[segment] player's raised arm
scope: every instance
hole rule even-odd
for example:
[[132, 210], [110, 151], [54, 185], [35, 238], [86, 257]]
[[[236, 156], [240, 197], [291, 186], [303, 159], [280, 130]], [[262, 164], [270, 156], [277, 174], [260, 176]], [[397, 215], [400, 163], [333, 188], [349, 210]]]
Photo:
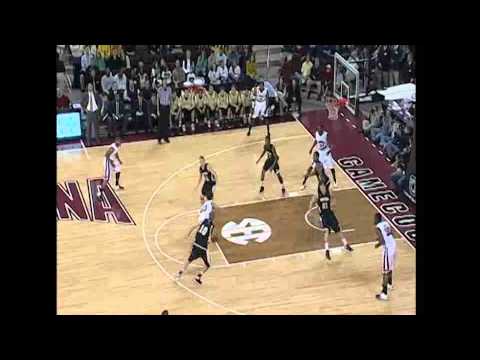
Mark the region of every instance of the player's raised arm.
[[384, 245], [385, 244], [385, 240], [384, 240], [382, 232], [381, 233], [380, 229], [376, 228], [377, 235], [378, 237], [378, 241], [375, 245], [375, 248], [377, 248]]

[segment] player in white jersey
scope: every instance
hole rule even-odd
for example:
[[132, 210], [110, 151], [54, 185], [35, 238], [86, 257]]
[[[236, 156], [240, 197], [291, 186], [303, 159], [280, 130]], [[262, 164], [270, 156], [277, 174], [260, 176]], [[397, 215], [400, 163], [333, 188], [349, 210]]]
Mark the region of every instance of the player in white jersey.
[[97, 193], [97, 197], [100, 201], [102, 195], [111, 176], [112, 170], [115, 174], [116, 180], [116, 190], [124, 190], [124, 187], [120, 185], [119, 180], [120, 180], [121, 166], [122, 162], [118, 154], [121, 144], [121, 139], [117, 136], [114, 143], [110, 145], [105, 154], [104, 161], [104, 175], [101, 187], [100, 188]]
[[[262, 80], [256, 88], [252, 89], [252, 96], [254, 97], [253, 114], [250, 119], [248, 131], [246, 136], [250, 136], [251, 131], [253, 123], [259, 116], [261, 120], [266, 116], [267, 104], [267, 91]], [[268, 129], [268, 125], [267, 123], [267, 131]]]
[[374, 245], [377, 248], [383, 245], [382, 264], [383, 279], [382, 286], [382, 292], [376, 295], [376, 298], [380, 300], [388, 300], [388, 290], [393, 288], [392, 276], [395, 263], [396, 251], [396, 244], [390, 224], [382, 218], [381, 213], [376, 213], [374, 222], [378, 236], [378, 243]]
[[213, 224], [215, 207], [212, 200], [212, 194], [208, 193], [205, 198], [201, 197], [201, 203], [202, 205], [199, 211], [198, 223], [193, 226], [189, 232], [188, 237], [192, 231], [197, 228], [198, 229], [192, 247], [191, 252], [184, 264], [183, 268], [176, 274], [175, 279], [178, 281], [191, 263], [198, 258], [202, 258], [206, 268], [199, 272], [194, 280], [199, 284], [202, 284], [202, 277], [206, 271], [210, 268], [210, 263], [208, 259], [208, 245], [210, 237], [213, 231], [214, 226]]
[[337, 185], [335, 169], [335, 163], [332, 157], [331, 152], [331, 148], [327, 140], [328, 132], [324, 130], [323, 125], [319, 125], [315, 133], [315, 138], [311, 148], [308, 153], [311, 154], [316, 145], [316, 150], [319, 154], [319, 159], [325, 169], [329, 169], [333, 180], [334, 186], [335, 188]]

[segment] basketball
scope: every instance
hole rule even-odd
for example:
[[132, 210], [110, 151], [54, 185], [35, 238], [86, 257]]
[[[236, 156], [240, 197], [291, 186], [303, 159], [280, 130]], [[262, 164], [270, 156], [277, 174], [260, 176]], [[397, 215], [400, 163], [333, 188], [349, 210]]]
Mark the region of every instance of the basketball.
[[348, 100], [347, 99], [342, 97], [343, 98], [339, 98], [338, 100], [338, 104], [340, 107], [345, 106], [348, 104]]

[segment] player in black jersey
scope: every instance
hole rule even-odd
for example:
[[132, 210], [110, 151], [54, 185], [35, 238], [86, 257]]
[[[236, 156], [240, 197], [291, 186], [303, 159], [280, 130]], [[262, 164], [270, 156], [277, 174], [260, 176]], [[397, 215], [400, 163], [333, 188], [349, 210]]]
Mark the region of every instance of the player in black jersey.
[[218, 180], [217, 174], [214, 170], [209, 164], [205, 162], [205, 158], [201, 155], [199, 159], [200, 163], [199, 172], [200, 174], [198, 182], [195, 189], [197, 189], [203, 177], [204, 180], [201, 192], [201, 197], [204, 198], [210, 193], [213, 200], [213, 193]]
[[199, 225], [195, 224], [191, 229], [188, 234], [189, 237], [193, 230], [197, 229], [194, 242], [193, 241], [191, 252], [184, 264], [183, 268], [175, 275], [175, 280], [178, 281], [185, 272], [190, 264], [195, 260], [199, 258], [203, 260], [205, 267], [202, 271], [198, 273], [194, 280], [199, 284], [202, 284], [202, 277], [210, 267], [210, 263], [208, 257], [208, 244], [213, 231], [214, 225], [215, 205], [213, 204], [211, 194], [207, 194], [206, 197], [201, 199], [202, 206], [200, 210], [199, 219]]
[[320, 161], [318, 152], [314, 152], [313, 157], [313, 163], [308, 168], [306, 172], [302, 184], [302, 188], [299, 190], [305, 190], [306, 186], [307, 179], [312, 176], [316, 176], [319, 183], [324, 183], [326, 187], [328, 192], [330, 191], [330, 179], [326, 174], [323, 165]]
[[329, 232], [340, 233], [342, 242], [344, 247], [347, 251], [352, 252], [353, 250], [347, 241], [341, 229], [337, 219], [331, 207], [332, 197], [325, 184], [319, 182], [318, 189], [318, 194], [313, 196], [310, 202], [310, 209], [312, 209], [314, 204], [317, 203], [319, 213], [323, 226], [326, 230], [324, 236], [325, 247], [326, 253], [326, 259], [331, 260], [328, 244]]
[[265, 173], [268, 171], [274, 171], [277, 176], [280, 183], [282, 187], [282, 195], [285, 196], [286, 191], [284, 186], [283, 179], [280, 173], [280, 170], [278, 162], [279, 158], [274, 145], [270, 141], [270, 135], [268, 134], [265, 138], [265, 143], [263, 151], [259, 158], [256, 162], [256, 165], [261, 160], [263, 156], [267, 153], [267, 158], [262, 169], [261, 178], [261, 184], [260, 191], [261, 195], [264, 191], [264, 183]]

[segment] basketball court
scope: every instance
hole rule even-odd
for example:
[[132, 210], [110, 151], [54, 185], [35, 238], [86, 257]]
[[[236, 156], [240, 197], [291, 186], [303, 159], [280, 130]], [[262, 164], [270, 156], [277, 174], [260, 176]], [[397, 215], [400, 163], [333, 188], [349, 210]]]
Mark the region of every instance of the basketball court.
[[[102, 174], [105, 146], [57, 152], [57, 179], [61, 196], [72, 201], [57, 216], [57, 251], [57, 310], [59, 314], [159, 314], [165, 309], [174, 314], [415, 314], [415, 248], [396, 230], [397, 253], [394, 287], [388, 302], [380, 302], [374, 298], [381, 286], [381, 249], [373, 248], [376, 237], [373, 222], [376, 206], [337, 163], [338, 188], [334, 190], [335, 212], [355, 252], [349, 254], [342, 250], [340, 239], [331, 234], [332, 261], [326, 260], [323, 249], [323, 230], [319, 228], [317, 212], [308, 210], [310, 199], [316, 188], [316, 179], [310, 178], [305, 191], [299, 191], [305, 169], [312, 162], [308, 150], [312, 143], [312, 136], [298, 120], [271, 125], [272, 140], [280, 157], [279, 163], [289, 196], [282, 198], [278, 180], [271, 174], [267, 174], [265, 182], [265, 200], [258, 195], [262, 162], [254, 164], [262, 151], [266, 126], [256, 126], [249, 138], [244, 129], [172, 138], [169, 145], [160, 145], [154, 140], [123, 144], [120, 153], [123, 161], [122, 182], [127, 190], [116, 192], [111, 188], [107, 203], [100, 204], [91, 194]], [[219, 175], [214, 201], [221, 208], [216, 219], [215, 237], [219, 240], [209, 246], [212, 268], [205, 274], [203, 286], [191, 281], [203, 262], [194, 262], [180, 282], [174, 282], [173, 277], [188, 256], [193, 238], [186, 233], [196, 222], [200, 190], [195, 188], [198, 178], [198, 158], [202, 154]], [[336, 125], [328, 129], [334, 140], [343, 130]], [[324, 117], [321, 113], [312, 113], [303, 123]]]

